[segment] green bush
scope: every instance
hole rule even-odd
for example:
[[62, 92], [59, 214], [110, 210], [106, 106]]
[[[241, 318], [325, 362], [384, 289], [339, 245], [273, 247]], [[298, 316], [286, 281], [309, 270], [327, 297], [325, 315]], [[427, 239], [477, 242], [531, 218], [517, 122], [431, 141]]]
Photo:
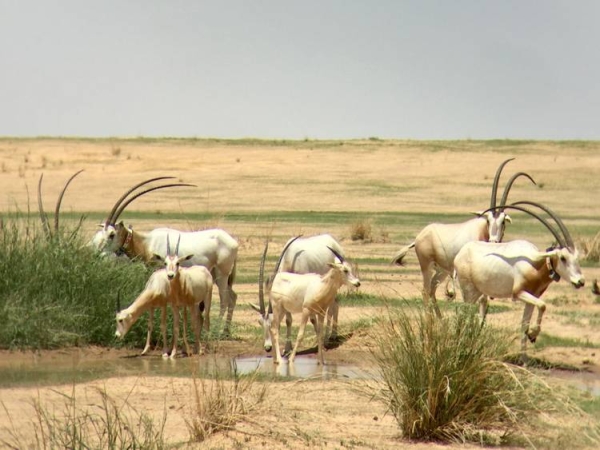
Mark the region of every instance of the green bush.
[[541, 412], [555, 410], [560, 401], [548, 386], [526, 369], [503, 362], [512, 340], [502, 332], [481, 324], [474, 308], [457, 304], [456, 314], [449, 313], [442, 319], [437, 319], [432, 313], [410, 307], [390, 312], [389, 320], [382, 322], [382, 328], [376, 338], [377, 344], [373, 353], [380, 371], [382, 382], [375, 395], [383, 401], [394, 416], [404, 436], [413, 440], [472, 441], [489, 444], [501, 444], [512, 434], [519, 433], [525, 440], [524, 431]]
[[[116, 298], [120, 291], [123, 305], [127, 306], [143, 288], [150, 272], [143, 264], [123, 262], [98, 256], [86, 246], [77, 228], [61, 237], [47, 238], [30, 216], [16, 218], [2, 224], [0, 231], [0, 331], [0, 348], [41, 348], [45, 349], [84, 344], [109, 345], [114, 344]], [[129, 342], [143, 343], [145, 338], [145, 320], [130, 332]]]

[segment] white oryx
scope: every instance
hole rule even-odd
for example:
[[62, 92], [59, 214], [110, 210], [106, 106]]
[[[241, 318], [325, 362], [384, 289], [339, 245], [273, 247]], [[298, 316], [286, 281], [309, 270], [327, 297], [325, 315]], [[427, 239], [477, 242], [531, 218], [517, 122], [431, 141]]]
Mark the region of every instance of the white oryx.
[[[194, 353], [201, 354], [200, 345], [201, 330], [204, 324], [208, 333], [210, 327], [209, 320], [213, 282], [211, 275], [207, 268], [203, 266], [180, 267], [180, 263], [190, 259], [194, 255], [188, 255], [182, 258], [178, 257], [179, 238], [175, 252], [171, 253], [169, 238], [167, 238], [167, 255], [164, 259], [165, 268], [155, 271], [151, 276], [142, 292], [130, 306], [116, 314], [117, 329], [115, 335], [119, 338], [123, 338], [139, 317], [147, 310], [152, 314], [154, 308], [162, 308], [161, 329], [163, 337], [163, 357], [175, 358], [177, 354], [177, 346], [179, 337], [180, 307], [184, 307], [183, 338], [185, 347], [188, 355], [192, 355], [187, 338], [187, 313], [185, 308], [189, 307], [192, 312], [192, 324], [195, 338]], [[173, 341], [171, 350], [168, 349], [166, 330], [166, 309], [167, 303], [171, 305], [173, 312]], [[148, 323], [148, 338], [142, 354], [146, 353], [150, 346], [149, 340], [152, 329], [152, 315]], [[121, 309], [119, 303], [116, 309]], [[156, 255], [157, 260], [162, 256]]]
[[[510, 298], [524, 302], [525, 306], [521, 324], [522, 335], [521, 348], [524, 358], [527, 338], [534, 343], [539, 334], [542, 320], [546, 305], [540, 298], [553, 281], [559, 281], [561, 277], [569, 281], [576, 288], [581, 288], [585, 282], [578, 260], [578, 254], [571, 236], [562, 220], [548, 208], [535, 202], [522, 201], [504, 207], [526, 212], [540, 221], [553, 235], [557, 244], [545, 251], [541, 251], [533, 244], [524, 240], [516, 240], [504, 243], [472, 242], [465, 244], [455, 258], [454, 265], [464, 301], [473, 303], [479, 301], [481, 319], [486, 317], [488, 298]], [[560, 234], [543, 218], [529, 210], [519, 205], [528, 204], [542, 209], [554, 220], [560, 229]], [[538, 310], [535, 326], [529, 327], [534, 308]]]
[[511, 223], [511, 218], [504, 210], [510, 189], [517, 178], [523, 175], [535, 184], [535, 182], [527, 173], [521, 172], [516, 173], [507, 181], [499, 206], [497, 207], [497, 197], [498, 183], [503, 167], [514, 158], [502, 162], [498, 168], [493, 182], [489, 209], [483, 212], [475, 213], [476, 217], [462, 223], [454, 224], [447, 224], [433, 223], [426, 226], [416, 237], [412, 243], [402, 248], [392, 259], [392, 264], [404, 265], [404, 258], [410, 249], [414, 248], [418, 258], [423, 279], [423, 300], [426, 306], [431, 301], [437, 315], [441, 316], [436, 297], [437, 288], [447, 276], [453, 273], [453, 261], [458, 252], [467, 242], [478, 241], [501, 242], [504, 234], [506, 223]]
[[102, 229], [97, 232], [92, 239], [91, 245], [98, 250], [106, 254], [124, 254], [133, 259], [139, 258], [148, 264], [157, 255], [165, 258], [166, 243], [168, 235], [178, 233], [181, 239], [180, 246], [182, 254], [193, 255], [189, 260], [185, 261], [184, 266], [198, 265], [206, 267], [211, 273], [215, 283], [218, 287], [220, 300], [220, 318], [222, 319], [227, 309], [227, 315], [223, 332], [228, 335], [237, 296], [233, 289], [235, 279], [238, 249], [238, 242], [223, 229], [210, 229], [198, 231], [186, 232], [168, 228], [158, 228], [146, 233], [134, 231], [131, 226], [126, 227], [122, 221], [117, 223], [120, 215], [131, 202], [140, 196], [157, 189], [180, 186], [194, 186], [189, 184], [175, 183], [149, 188], [137, 193], [126, 200], [129, 195], [142, 186], [152, 182], [173, 177], [159, 177], [144, 181], [131, 188], [116, 202], [104, 223], [100, 225]]
[[[284, 272], [277, 272], [270, 286], [269, 299], [269, 310], [266, 309], [261, 291], [259, 296], [260, 304], [261, 322], [264, 328], [266, 341], [271, 337], [275, 351], [275, 363], [280, 364], [282, 360], [281, 350], [279, 344], [279, 327], [284, 315], [295, 313], [302, 313], [302, 318], [294, 347], [288, 361], [293, 363], [299, 346], [302, 341], [306, 325], [310, 317], [315, 315], [317, 319], [316, 329], [318, 352], [318, 361], [324, 365], [323, 346], [323, 327], [325, 315], [334, 302], [338, 290], [344, 283], [356, 287], [360, 286], [360, 281], [353, 274], [351, 268], [344, 258], [333, 249], [329, 248], [336, 258], [334, 262], [329, 264], [330, 270], [323, 275], [310, 273], [306, 274], [299, 274]], [[266, 247], [261, 264], [261, 286], [263, 277], [264, 263], [267, 249]], [[288, 242], [288, 246], [294, 241]]]
[[[330, 234], [321, 234], [316, 236], [292, 238], [286, 244], [286, 251], [282, 252], [282, 259], [278, 272], [285, 272], [301, 274], [312, 273], [323, 275], [330, 270], [330, 264], [335, 262], [336, 257], [329, 248], [333, 249], [338, 254], [345, 257], [342, 247]], [[339, 304], [337, 298], [329, 309], [327, 315], [327, 325], [324, 337], [326, 342], [328, 338], [335, 342], [337, 338], [338, 317], [339, 311]], [[291, 328], [291, 314], [289, 320]], [[285, 318], [287, 324], [288, 317]], [[311, 321], [315, 320], [311, 317]]]

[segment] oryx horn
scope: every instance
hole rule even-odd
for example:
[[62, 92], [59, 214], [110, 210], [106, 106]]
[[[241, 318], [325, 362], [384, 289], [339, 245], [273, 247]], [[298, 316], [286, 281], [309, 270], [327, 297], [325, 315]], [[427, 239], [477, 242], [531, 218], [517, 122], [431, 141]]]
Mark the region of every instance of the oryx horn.
[[51, 236], [51, 230], [49, 225], [48, 218], [43, 208], [42, 194], [42, 190], [43, 172], [40, 176], [38, 183], [38, 208], [43, 227], [45, 233], [48, 238], [52, 237]]
[[556, 223], [560, 229], [563, 234], [566, 245], [562, 245], [573, 250], [575, 249], [574, 242], [567, 228], [561, 218], [554, 212], [547, 207], [543, 205], [536, 202], [530, 201], [520, 201], [513, 203], [513, 205], [526, 204], [537, 207], [546, 212]]
[[543, 218], [537, 214], [525, 208], [518, 206], [513, 205], [515, 204], [509, 204], [511, 205], [498, 206], [494, 208], [490, 208], [482, 212], [483, 215], [486, 211], [491, 211], [503, 209], [513, 209], [521, 211], [526, 213], [539, 220], [552, 234], [556, 240], [562, 247], [566, 247], [564, 240], [556, 230]]
[[167, 233], [167, 243], [166, 241], [167, 249], [167, 256], [169, 256], [171, 255], [170, 246], [170, 242], [169, 233]]
[[331, 247], [327, 246], [328, 249], [339, 259], [341, 263], [344, 263], [345, 260], [343, 256], [338, 252]]
[[175, 256], [179, 256], [179, 249], [181, 237], [181, 233], [180, 235], [179, 233], [178, 238], [175, 251]]
[[506, 204], [507, 199], [511, 188], [516, 179], [520, 177], [521, 176], [528, 178], [534, 185], [538, 185], [537, 184], [533, 178], [528, 174], [524, 172], [517, 172], [510, 178], [505, 186], [502, 197], [500, 203], [501, 206]]
[[172, 184], [161, 185], [146, 189], [138, 193], [131, 197], [121, 204], [119, 208], [114, 215], [110, 223], [111, 224], [115, 224], [118, 219], [128, 205], [136, 199], [146, 194], [155, 190], [166, 188], [175, 187], [197, 187], [196, 185], [185, 183], [170, 183]]
[[149, 179], [139, 183], [135, 185], [125, 192], [117, 201], [114, 205], [109, 214], [106, 220], [105, 225], [114, 224], [116, 220], [115, 213], [119, 207], [122, 202], [124, 201], [127, 196], [140, 187], [152, 182], [162, 180], [169, 179], [173, 179], [176, 177], [167, 176], [158, 177]]
[[510, 158], [501, 163], [496, 172], [492, 187], [490, 202], [490, 210], [494, 209], [494, 213], [497, 202], [497, 195], [498, 185], [501, 173], [505, 165], [516, 158]]
[[298, 235], [290, 240], [285, 246], [279, 258], [275, 267], [274, 273], [274, 277], [278, 271], [285, 254], [287, 250], [291, 245], [294, 241], [301, 237], [303, 235]]
[[264, 288], [264, 272], [266, 257], [268, 250], [268, 238], [265, 242], [265, 246], [260, 263], [259, 276], [258, 282], [259, 284], [259, 307], [261, 315], [265, 316], [265, 311]]
[[65, 193], [69, 185], [73, 180], [77, 176], [85, 170], [82, 169], [77, 172], [71, 176], [65, 184], [59, 196], [57, 201], [55, 210], [54, 227], [55, 233], [57, 233], [59, 228], [59, 216], [61, 204]]

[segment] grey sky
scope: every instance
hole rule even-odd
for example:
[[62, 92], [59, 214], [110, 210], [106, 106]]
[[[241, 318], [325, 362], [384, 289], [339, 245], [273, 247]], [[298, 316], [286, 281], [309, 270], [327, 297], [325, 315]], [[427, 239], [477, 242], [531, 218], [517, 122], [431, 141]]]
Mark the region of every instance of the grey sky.
[[169, 136], [295, 138], [346, 138], [365, 137], [430, 139], [473, 138], [600, 139], [600, 1], [462, 0], [367, 1], [333, 0], [162, 1], [0, 0], [0, 136], [66, 135], [71, 136]]

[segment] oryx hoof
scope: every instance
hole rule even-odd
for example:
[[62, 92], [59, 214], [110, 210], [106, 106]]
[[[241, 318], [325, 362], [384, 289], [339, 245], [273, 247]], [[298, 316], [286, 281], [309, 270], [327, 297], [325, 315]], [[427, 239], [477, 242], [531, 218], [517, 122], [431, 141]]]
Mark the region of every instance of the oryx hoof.
[[537, 336], [528, 335], [529, 340], [531, 343], [535, 343], [537, 339]]

